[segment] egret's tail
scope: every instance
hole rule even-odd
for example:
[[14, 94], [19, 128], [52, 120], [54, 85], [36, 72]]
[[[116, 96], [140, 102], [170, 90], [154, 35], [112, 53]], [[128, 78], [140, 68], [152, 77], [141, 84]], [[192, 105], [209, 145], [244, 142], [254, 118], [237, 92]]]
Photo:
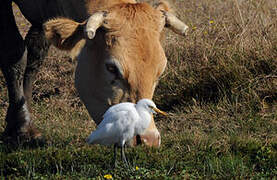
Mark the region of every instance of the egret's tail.
[[113, 136], [115, 134], [110, 132], [111, 131], [106, 131], [106, 129], [104, 128], [98, 128], [94, 131], [93, 131], [87, 139], [87, 143], [90, 144], [96, 144], [107, 145], [111, 145], [115, 143], [115, 140]]
[[95, 133], [91, 133], [90, 135], [86, 140], [87, 143], [90, 144], [95, 144], [96, 136], [95, 138]]

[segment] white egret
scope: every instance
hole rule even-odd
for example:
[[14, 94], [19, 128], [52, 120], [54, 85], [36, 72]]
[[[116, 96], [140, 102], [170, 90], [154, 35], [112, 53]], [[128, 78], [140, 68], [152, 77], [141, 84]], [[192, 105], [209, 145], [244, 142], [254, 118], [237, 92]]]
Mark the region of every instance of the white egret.
[[98, 125], [97, 129], [91, 133], [87, 140], [89, 144], [114, 145], [114, 167], [116, 164], [116, 151], [117, 147], [121, 147], [121, 157], [126, 165], [128, 166], [128, 162], [125, 155], [125, 143], [133, 138], [134, 136], [142, 134], [148, 127], [151, 121], [152, 115], [154, 113], [160, 113], [164, 115], [168, 115], [166, 113], [158, 109], [153, 101], [148, 99], [141, 99], [136, 104], [128, 102], [121, 103], [113, 106], [108, 109], [103, 116], [102, 122]]

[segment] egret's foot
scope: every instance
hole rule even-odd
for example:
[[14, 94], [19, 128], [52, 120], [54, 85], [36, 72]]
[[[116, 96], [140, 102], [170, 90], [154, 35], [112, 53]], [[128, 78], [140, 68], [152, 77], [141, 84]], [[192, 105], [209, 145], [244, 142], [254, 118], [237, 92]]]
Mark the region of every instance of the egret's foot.
[[129, 169], [129, 170], [133, 170], [132, 169], [130, 166], [128, 161], [125, 162], [124, 160], [124, 163], [125, 167]]
[[131, 169], [130, 167], [131, 167], [129, 162], [127, 158], [125, 157], [121, 160], [123, 161], [126, 168]]

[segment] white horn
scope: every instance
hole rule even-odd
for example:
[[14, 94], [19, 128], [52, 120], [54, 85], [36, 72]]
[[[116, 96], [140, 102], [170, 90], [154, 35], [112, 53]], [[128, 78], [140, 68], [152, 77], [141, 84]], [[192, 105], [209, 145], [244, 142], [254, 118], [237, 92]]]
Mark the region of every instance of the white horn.
[[166, 23], [166, 27], [170, 28], [170, 29], [176, 33], [184, 36], [187, 35], [188, 31], [188, 26], [181, 21], [175, 16], [172, 13], [163, 11], [164, 17], [165, 15]]
[[85, 33], [89, 39], [93, 39], [95, 37], [96, 31], [103, 23], [104, 21], [105, 16], [106, 18], [106, 12], [97, 12], [93, 14], [89, 17], [89, 18], [86, 25], [85, 32]]

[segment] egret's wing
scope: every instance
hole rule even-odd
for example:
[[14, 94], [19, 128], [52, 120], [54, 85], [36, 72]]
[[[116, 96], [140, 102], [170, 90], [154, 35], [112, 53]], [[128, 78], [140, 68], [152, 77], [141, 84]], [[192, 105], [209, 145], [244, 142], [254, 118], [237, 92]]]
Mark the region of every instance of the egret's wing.
[[112, 106], [104, 113], [103, 118], [104, 119], [111, 114], [121, 111], [133, 111], [134, 108], [135, 110], [135, 104], [133, 103], [128, 102], [124, 102], [124, 103], [117, 104]]
[[134, 121], [138, 118], [138, 114], [131, 111], [127, 111], [121, 110], [106, 117], [100, 124], [95, 131], [92, 132], [87, 141], [91, 144], [96, 144], [109, 145], [117, 143], [120, 143], [120, 140], [124, 139], [123, 137], [126, 132], [133, 128]]
[[127, 116], [137, 118], [138, 116], [137, 112], [135, 108], [135, 104], [131, 103], [121, 103], [116, 105], [115, 105], [108, 109], [104, 115], [103, 116], [104, 119], [102, 121], [98, 126], [97, 128], [101, 128], [104, 124], [113, 123], [115, 123], [116, 120], [118, 124], [120, 120], [121, 122], [122, 124], [125, 124], [129, 122], [122, 122], [123, 121], [127, 120], [124, 118], [122, 118]]
[[99, 127], [94, 131], [91, 133], [87, 140], [88, 143], [91, 144], [96, 144], [109, 145], [114, 144], [117, 140], [117, 138], [115, 132], [112, 128], [112, 124], [108, 123], [110, 124], [104, 124], [100, 129]]
[[132, 112], [136, 110], [135, 108], [135, 104], [127, 102], [123, 103], [121, 103], [110, 107], [104, 114], [103, 116], [103, 120], [101, 122], [98, 126], [100, 128], [102, 125], [114, 120], [115, 119], [117, 118], [111, 118], [111, 116], [116, 116], [114, 115], [120, 112], [122, 112], [121, 116], [122, 115], [123, 115], [125, 111], [128, 112], [128, 111]]

